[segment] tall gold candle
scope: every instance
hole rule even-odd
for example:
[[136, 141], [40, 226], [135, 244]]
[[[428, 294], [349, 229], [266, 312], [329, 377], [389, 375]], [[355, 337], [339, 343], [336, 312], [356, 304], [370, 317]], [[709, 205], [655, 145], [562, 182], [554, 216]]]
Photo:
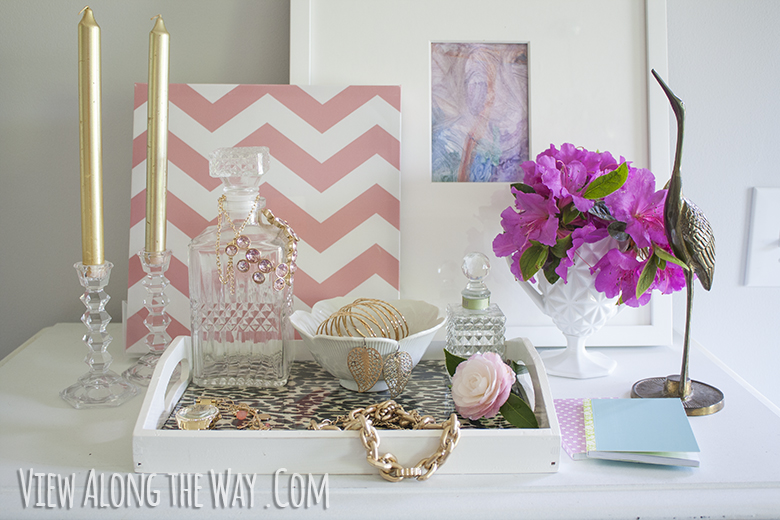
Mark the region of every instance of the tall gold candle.
[[100, 40], [100, 30], [89, 7], [82, 9], [83, 15], [78, 27], [79, 122], [82, 250], [82, 264], [87, 265], [100, 265], [104, 263], [103, 223], [102, 183], [101, 99]]
[[168, 107], [169, 35], [165, 27], [162, 16], [158, 15], [149, 37], [149, 54], [147, 120], [147, 163], [145, 252], [163, 252], [166, 248], [166, 235], [167, 213], [166, 209], [167, 187], [167, 160]]

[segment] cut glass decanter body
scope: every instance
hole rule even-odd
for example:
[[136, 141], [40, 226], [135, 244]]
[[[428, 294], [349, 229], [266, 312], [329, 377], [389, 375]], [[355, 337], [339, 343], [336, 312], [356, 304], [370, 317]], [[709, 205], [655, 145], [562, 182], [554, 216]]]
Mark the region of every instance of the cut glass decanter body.
[[292, 310], [292, 272], [296, 253], [295, 244], [283, 227], [260, 221], [258, 215], [266, 201], [258, 196], [260, 177], [268, 167], [268, 151], [265, 147], [219, 149], [211, 155], [210, 175], [223, 178], [224, 199], [220, 199], [220, 215], [218, 225], [209, 227], [191, 242], [189, 253], [189, 275], [193, 356], [193, 382], [206, 387], [278, 387], [287, 384], [293, 358], [293, 330], [289, 321]]
[[503, 358], [506, 350], [505, 341], [505, 327], [506, 317], [497, 305], [490, 303], [490, 291], [483, 282], [489, 271], [490, 265], [486, 256], [481, 253], [469, 253], [463, 259], [462, 270], [469, 281], [462, 293], [462, 301], [461, 305], [451, 304], [447, 306], [446, 349], [457, 356], [467, 358], [473, 354], [489, 352], [497, 353]]

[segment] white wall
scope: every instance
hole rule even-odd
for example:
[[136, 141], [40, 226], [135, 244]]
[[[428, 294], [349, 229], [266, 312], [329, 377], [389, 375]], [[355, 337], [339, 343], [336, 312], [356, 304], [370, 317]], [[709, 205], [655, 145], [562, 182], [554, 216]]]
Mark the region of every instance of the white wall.
[[[694, 311], [694, 336], [776, 403], [780, 404], [780, 384], [776, 375], [780, 361], [780, 288], [750, 288], [743, 285], [751, 186], [780, 186], [775, 149], [780, 141], [780, 50], [774, 33], [780, 22], [780, 2], [765, 0], [673, 0], [669, 2], [669, 84], [687, 104], [687, 125], [683, 169], [685, 193], [709, 216], [718, 240], [716, 278], [710, 294], [697, 287]], [[80, 259], [77, 70], [76, 29], [84, 0], [4, 0], [0, 5], [0, 177], [4, 183], [0, 196], [0, 358], [43, 327], [65, 321], [76, 321], [83, 311], [73, 264]], [[106, 258], [117, 264], [108, 291], [113, 298], [108, 310], [117, 322], [120, 318], [120, 301], [126, 297], [127, 274], [133, 83], [146, 81], [148, 34], [152, 16], [162, 13], [171, 36], [171, 81], [202, 83], [286, 83], [288, 78], [289, 16], [288, 0], [137, 0], [120, 2], [96, 1], [91, 4], [103, 32], [103, 98]], [[676, 327], [682, 328], [684, 298], [676, 297]]]
[[[697, 284], [695, 291], [692, 335], [775, 403], [780, 403], [780, 288], [745, 287], [744, 278], [751, 198], [750, 188], [754, 186], [780, 187], [780, 45], [777, 38], [777, 28], [780, 23], [780, 3], [772, 0], [672, 0], [668, 2], [669, 85], [686, 104], [686, 125], [682, 168], [684, 193], [704, 211], [713, 226], [717, 242], [717, 259], [712, 290], [708, 293]], [[675, 295], [675, 329], [684, 327], [684, 297]], [[780, 200], [776, 231], [780, 237]], [[696, 378], [696, 367], [692, 366], [691, 378]]]

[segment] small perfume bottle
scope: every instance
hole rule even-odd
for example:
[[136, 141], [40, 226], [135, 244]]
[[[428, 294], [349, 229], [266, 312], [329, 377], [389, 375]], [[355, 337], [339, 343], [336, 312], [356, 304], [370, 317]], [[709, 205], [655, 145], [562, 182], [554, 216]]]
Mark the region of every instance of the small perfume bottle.
[[466, 358], [476, 353], [495, 352], [503, 358], [505, 354], [505, 326], [506, 318], [498, 306], [490, 303], [490, 292], [483, 280], [489, 274], [490, 264], [488, 259], [483, 253], [471, 252], [464, 257], [461, 268], [468, 281], [466, 287], [462, 292], [462, 305], [449, 304], [447, 308], [447, 327], [446, 348], [452, 354]]

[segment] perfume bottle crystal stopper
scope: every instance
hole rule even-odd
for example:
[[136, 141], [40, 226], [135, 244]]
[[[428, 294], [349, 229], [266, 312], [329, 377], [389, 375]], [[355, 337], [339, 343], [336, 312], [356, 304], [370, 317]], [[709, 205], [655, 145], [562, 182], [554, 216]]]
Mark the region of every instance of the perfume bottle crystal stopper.
[[477, 252], [473, 252], [466, 255], [463, 260], [461, 268], [468, 281], [465, 289], [461, 292], [462, 296], [462, 304], [464, 308], [471, 309], [486, 309], [490, 304], [490, 297], [491, 293], [483, 281], [488, 276], [490, 269], [489, 259], [484, 254]]

